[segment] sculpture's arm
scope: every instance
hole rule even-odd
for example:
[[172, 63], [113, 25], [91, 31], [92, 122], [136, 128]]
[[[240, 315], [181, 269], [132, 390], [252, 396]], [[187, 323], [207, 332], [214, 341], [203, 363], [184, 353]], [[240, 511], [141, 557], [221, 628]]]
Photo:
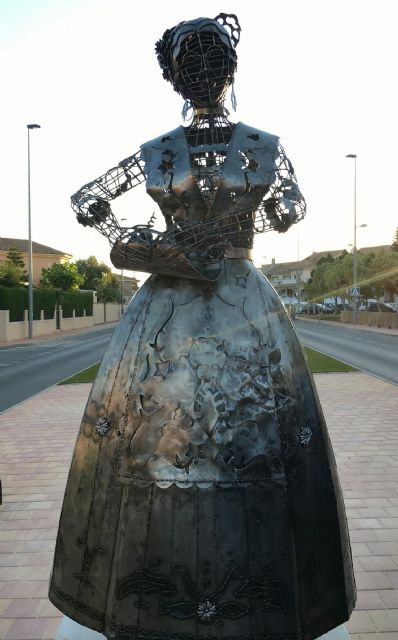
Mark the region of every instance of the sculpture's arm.
[[279, 232], [286, 232], [292, 224], [299, 221], [305, 216], [306, 210], [306, 205], [305, 200], [299, 189], [293, 167], [286, 155], [283, 147], [279, 145], [276, 163], [276, 168], [275, 181], [271, 186], [266, 198], [263, 201], [260, 208], [265, 214], [269, 227]]
[[80, 224], [96, 228], [113, 242], [120, 234], [121, 228], [111, 209], [109, 202], [146, 180], [140, 157], [140, 152], [137, 153], [121, 161], [117, 166], [110, 169], [103, 175], [91, 182], [85, 185], [71, 197], [71, 205], [76, 214], [77, 219]]

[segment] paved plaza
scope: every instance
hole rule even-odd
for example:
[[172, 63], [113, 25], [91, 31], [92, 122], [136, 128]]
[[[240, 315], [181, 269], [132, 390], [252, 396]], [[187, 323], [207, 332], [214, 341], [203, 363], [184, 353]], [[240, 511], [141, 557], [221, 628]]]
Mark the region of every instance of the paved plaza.
[[[0, 508], [0, 640], [61, 640], [58, 630], [63, 616], [46, 598], [58, 521], [69, 465], [80, 421], [91, 384], [53, 387], [6, 411], [0, 417], [0, 476], [3, 486], [3, 504]], [[338, 464], [347, 509], [358, 590], [358, 603], [350, 621], [346, 626], [353, 640], [398, 640], [398, 387], [366, 374], [359, 373], [317, 374], [315, 380], [326, 417]]]

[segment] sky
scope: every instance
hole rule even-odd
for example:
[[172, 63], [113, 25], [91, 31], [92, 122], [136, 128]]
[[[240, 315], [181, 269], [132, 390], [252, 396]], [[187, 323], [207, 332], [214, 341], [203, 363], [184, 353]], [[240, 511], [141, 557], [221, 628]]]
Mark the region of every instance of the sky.
[[[27, 124], [38, 123], [42, 128], [31, 131], [32, 240], [72, 254], [75, 260], [93, 255], [109, 264], [109, 243], [97, 231], [79, 226], [70, 207], [70, 194], [138, 150], [141, 144], [182, 124], [181, 112], [183, 101], [162, 78], [153, 47], [166, 28], [200, 15], [212, 17], [221, 12], [238, 14], [242, 29], [235, 86], [238, 105], [234, 114], [227, 99], [232, 119], [278, 135], [294, 167], [308, 207], [307, 218], [284, 234], [268, 233], [256, 237], [255, 264], [296, 260], [318, 251], [352, 247], [354, 232], [354, 161], [344, 156], [357, 153], [357, 225], [368, 225], [357, 229], [357, 247], [391, 244], [398, 224], [396, 188], [398, 91], [396, 77], [398, 46], [396, 31], [398, 12], [396, 0], [259, 0], [201, 0], [200, 5], [179, 0], [136, 2], [132, 0], [0, 0], [0, 84], [2, 91], [0, 129], [0, 237], [28, 237], [27, 150]], [[113, 202], [114, 214], [128, 226], [144, 223], [156, 212], [158, 227], [163, 228], [160, 212], [142, 185]]]

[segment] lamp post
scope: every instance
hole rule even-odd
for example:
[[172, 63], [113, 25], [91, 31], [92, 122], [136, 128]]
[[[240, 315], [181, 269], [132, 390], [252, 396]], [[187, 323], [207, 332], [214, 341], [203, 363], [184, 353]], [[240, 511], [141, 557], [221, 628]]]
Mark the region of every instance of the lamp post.
[[31, 200], [30, 177], [30, 130], [33, 129], [42, 128], [37, 124], [27, 124], [28, 140], [28, 284], [29, 291], [28, 292], [28, 336], [30, 340], [33, 335], [33, 269], [32, 248], [31, 225]]
[[[123, 315], [124, 311], [124, 271], [122, 266], [121, 273], [121, 315]], [[121, 218], [121, 222], [123, 222], [127, 220], [126, 218]]]
[[357, 295], [355, 291], [357, 284], [357, 254], [356, 237], [356, 233], [357, 227], [356, 220], [357, 180], [357, 163], [356, 165], [357, 158], [357, 154], [347, 154], [346, 157], [349, 158], [354, 159], [354, 230], [353, 253], [353, 284], [352, 288], [353, 312], [353, 324], [356, 324], [357, 320]]
[[297, 227], [297, 267], [296, 271], [297, 271], [296, 275], [297, 289], [297, 314], [301, 313], [300, 312], [300, 292], [301, 280], [300, 259], [300, 249], [299, 234], [299, 230]]

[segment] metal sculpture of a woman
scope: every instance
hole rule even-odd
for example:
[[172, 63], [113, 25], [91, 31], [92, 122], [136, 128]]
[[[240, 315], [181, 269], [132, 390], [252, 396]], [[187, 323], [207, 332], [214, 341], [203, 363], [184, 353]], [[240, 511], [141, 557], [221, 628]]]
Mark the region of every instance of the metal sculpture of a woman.
[[[79, 222], [97, 228], [112, 241], [111, 259], [116, 266], [153, 273], [130, 303], [109, 344], [87, 404], [73, 458], [60, 522], [49, 599], [71, 618], [112, 638], [170, 640], [267, 638], [271, 640], [314, 638], [348, 619], [356, 598], [348, 533], [336, 467], [322, 413], [304, 357], [291, 324], [273, 288], [251, 262], [253, 234], [273, 229], [282, 233], [304, 216], [305, 206], [292, 167], [275, 135], [229, 120], [223, 101], [236, 69], [240, 28], [236, 16], [221, 14], [214, 19], [201, 18], [184, 22], [167, 31], [155, 47], [163, 74], [193, 110], [192, 122], [142, 145], [141, 150], [84, 187], [71, 200]], [[158, 204], [167, 224], [164, 233], [154, 231], [152, 223], [121, 229], [110, 208], [110, 201], [144, 181], [149, 194]]]

